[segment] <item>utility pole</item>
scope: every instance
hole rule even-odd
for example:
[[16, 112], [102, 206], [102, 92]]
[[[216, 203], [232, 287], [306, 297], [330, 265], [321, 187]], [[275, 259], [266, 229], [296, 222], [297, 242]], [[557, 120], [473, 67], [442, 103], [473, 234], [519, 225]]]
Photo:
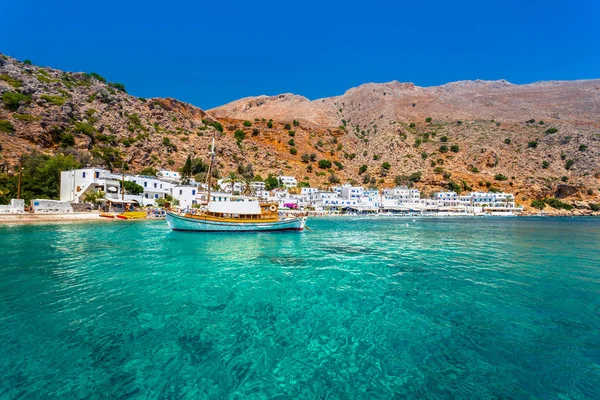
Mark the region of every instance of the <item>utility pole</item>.
[[22, 176], [23, 171], [22, 160], [22, 156], [20, 156], [19, 161], [19, 175], [18, 184], [17, 199], [20, 199], [21, 197]]

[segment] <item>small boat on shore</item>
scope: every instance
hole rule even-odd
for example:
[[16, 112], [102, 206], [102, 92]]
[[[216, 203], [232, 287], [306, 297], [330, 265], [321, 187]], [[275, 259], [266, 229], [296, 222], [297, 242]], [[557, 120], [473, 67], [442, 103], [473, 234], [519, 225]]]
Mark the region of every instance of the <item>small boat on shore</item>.
[[116, 216], [115, 214], [109, 213], [101, 213], [99, 216], [102, 218], [114, 219]]
[[116, 215], [116, 218], [128, 220], [135, 219], [144, 219], [147, 217], [147, 213], [143, 211], [128, 211], [130, 212], [126, 212]]

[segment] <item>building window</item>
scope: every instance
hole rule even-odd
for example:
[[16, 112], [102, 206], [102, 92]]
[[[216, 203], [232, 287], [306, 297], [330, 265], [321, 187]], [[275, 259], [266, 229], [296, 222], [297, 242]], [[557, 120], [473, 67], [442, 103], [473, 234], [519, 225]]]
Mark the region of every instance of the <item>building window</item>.
[[159, 198], [158, 194], [155, 194], [154, 198], [157, 199]]
[[95, 172], [95, 177], [98, 178], [99, 178], [99, 172]]
[[144, 187], [147, 187], [147, 181], [144, 181]]
[[148, 193], [146, 193], [145, 196], [146, 199], [148, 199]]
[[82, 172], [82, 178], [85, 178], [86, 176], [86, 172]]
[[182, 190], [180, 188], [179, 194], [182, 195]]
[[154, 188], [157, 188], [157, 183], [154, 183]]
[[192, 190], [192, 195], [195, 195], [196, 193], [196, 191], [194, 190]]

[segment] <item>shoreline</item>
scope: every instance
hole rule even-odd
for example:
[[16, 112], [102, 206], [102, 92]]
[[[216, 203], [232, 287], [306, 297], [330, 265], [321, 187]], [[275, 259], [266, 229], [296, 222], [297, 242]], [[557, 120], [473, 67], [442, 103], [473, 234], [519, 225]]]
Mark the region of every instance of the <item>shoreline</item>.
[[76, 212], [72, 213], [52, 213], [36, 214], [32, 213], [14, 214], [0, 214], [0, 226], [5, 225], [37, 224], [46, 223], [62, 223], [60, 222], [69, 223], [89, 222], [102, 221], [110, 221], [110, 219], [101, 218], [99, 213], [95, 212], [83, 212], [79, 213]]
[[[77, 223], [96, 222], [101, 221], [105, 222], [124, 221], [118, 219], [102, 218], [98, 212], [84, 212], [80, 213], [55, 213], [35, 214], [31, 213], [15, 214], [0, 214], [0, 226], [23, 225], [49, 224], [62, 223]], [[361, 218], [433, 218], [458, 218], [462, 217], [479, 218], [540, 218], [599, 217], [600, 215], [549, 214], [545, 215], [526, 214], [511, 216], [489, 216], [467, 215], [442, 215], [438, 216], [432, 215], [383, 215], [375, 214], [371, 215], [332, 214], [328, 215], [319, 215], [309, 217], [311, 218], [342, 218], [346, 217]], [[144, 219], [130, 220], [131, 221], [154, 221], [153, 217]]]

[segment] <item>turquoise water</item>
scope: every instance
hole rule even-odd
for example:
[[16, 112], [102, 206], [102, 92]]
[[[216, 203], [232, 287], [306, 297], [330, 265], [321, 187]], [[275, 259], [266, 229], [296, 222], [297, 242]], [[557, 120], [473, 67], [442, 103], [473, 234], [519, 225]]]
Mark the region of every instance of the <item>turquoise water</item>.
[[163, 221], [0, 227], [0, 398], [175, 398], [180, 399], [317, 398], [340, 399], [365, 398], [457, 398], [569, 399], [600, 398], [600, 219], [503, 218], [457, 219], [343, 219], [309, 220], [312, 231], [301, 233], [213, 234], [170, 232]]

